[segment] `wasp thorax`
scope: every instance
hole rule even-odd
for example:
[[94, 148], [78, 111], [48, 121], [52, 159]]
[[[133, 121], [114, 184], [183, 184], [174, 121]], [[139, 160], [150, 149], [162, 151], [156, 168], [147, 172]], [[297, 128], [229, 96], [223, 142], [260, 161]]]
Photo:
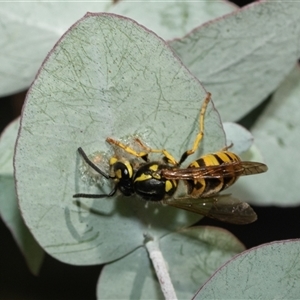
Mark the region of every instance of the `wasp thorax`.
[[135, 192], [145, 200], [150, 201], [160, 201], [164, 199], [173, 195], [176, 190], [177, 186], [177, 182], [174, 180], [168, 180], [161, 176], [160, 170], [168, 168], [170, 166], [161, 164], [157, 162], [153, 162], [144, 165], [139, 168], [135, 174], [133, 181], [134, 188]]

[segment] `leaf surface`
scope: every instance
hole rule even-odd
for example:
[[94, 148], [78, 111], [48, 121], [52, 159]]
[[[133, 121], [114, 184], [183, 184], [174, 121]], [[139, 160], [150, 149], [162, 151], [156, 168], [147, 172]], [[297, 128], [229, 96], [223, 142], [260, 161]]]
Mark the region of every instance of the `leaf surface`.
[[300, 255], [299, 251], [300, 243], [299, 239], [293, 240], [280, 241], [267, 244], [246, 251], [238, 255], [218, 270], [199, 291], [194, 299], [299, 299], [300, 283], [299, 279], [300, 275]]
[[181, 37], [203, 23], [231, 12], [237, 9], [237, 6], [227, 1], [212, 1], [208, 0], [196, 1], [189, 1], [174, 0], [170, 1], [138, 1], [138, 5], [136, 1], [120, 1], [119, 5], [113, 6], [109, 12], [126, 16], [135, 20], [161, 36], [166, 40]]
[[258, 178], [251, 177], [245, 181], [244, 178], [233, 188], [235, 194], [242, 196], [257, 205], [274, 205], [283, 206], [300, 205], [300, 200], [298, 186], [298, 180], [300, 177], [300, 168], [297, 163], [300, 159], [300, 155], [298, 150], [300, 146], [299, 132], [300, 122], [299, 118], [300, 102], [300, 69], [298, 65], [279, 87], [268, 106], [255, 124], [252, 130], [255, 137], [255, 143], [259, 148], [269, 169], [265, 175], [259, 177], [259, 185]]
[[208, 20], [217, 17], [234, 10], [235, 6], [225, 1], [217, 1], [185, 2], [179, 1], [173, 2], [147, 2], [121, 1], [114, 5], [111, 0], [92, 2], [83, 0], [79, 2], [15, 2], [9, 1], [1, 3], [0, 20], [0, 44], [1, 48], [0, 59], [0, 92], [2, 96], [14, 93], [28, 88], [34, 78], [39, 67], [47, 54], [59, 38], [73, 23], [87, 12], [111, 12], [121, 14], [135, 19], [165, 38], [177, 37], [185, 34], [190, 30]]
[[223, 121], [237, 121], [255, 107], [274, 90], [291, 71], [300, 55], [299, 41], [300, 31], [300, 7], [299, 2], [290, 2], [287, 6], [286, 1], [259, 1], [223, 17], [202, 25], [183, 38], [171, 41], [170, 45], [180, 57], [184, 63], [212, 94]]
[[[15, 165], [18, 195], [23, 216], [35, 237], [45, 250], [58, 259], [73, 264], [92, 264], [108, 262], [123, 256], [143, 244], [145, 233], [158, 237], [196, 222], [201, 216], [157, 204], [147, 203], [135, 197], [128, 198], [117, 196], [113, 199], [81, 199], [75, 202], [72, 196], [76, 193], [109, 193], [113, 184], [104, 180], [97, 186], [91, 185], [84, 181], [81, 170], [83, 161], [76, 151], [79, 146], [89, 155], [97, 151], [108, 152], [108, 157], [113, 154], [111, 147], [104, 142], [107, 137], [128, 140], [133, 135], [137, 135], [152, 148], [166, 148], [177, 160], [186, 149], [191, 148], [199, 128], [199, 111], [206, 93], [200, 83], [179, 61], [163, 40], [130, 19], [108, 14], [89, 14], [71, 28], [62, 38], [47, 58], [28, 94], [21, 121], [21, 128], [16, 150]], [[205, 118], [205, 133], [207, 137], [191, 160], [202, 153], [222, 148], [226, 142], [218, 113], [210, 101]], [[161, 159], [159, 155], [151, 155], [150, 159]], [[107, 158], [101, 161], [107, 165]]]
[[[185, 229], [178, 232], [169, 234], [160, 240], [160, 247], [163, 255], [167, 263], [172, 282], [174, 286], [178, 299], [190, 299], [201, 285], [205, 282], [214, 271], [234, 255], [244, 250], [244, 246], [229, 232], [220, 228], [205, 226], [199, 226]], [[98, 282], [97, 292], [98, 298], [109, 299], [164, 299], [145, 248], [142, 247], [125, 257], [104, 267]]]
[[24, 223], [19, 210], [15, 190], [15, 184], [13, 174], [13, 160], [14, 148], [17, 136], [17, 132], [19, 127], [19, 119], [17, 119], [10, 124], [8, 126], [2, 134], [0, 140], [0, 192], [0, 215], [2, 219], [11, 232], [19, 248], [22, 253], [31, 272], [36, 275], [38, 274], [44, 257], [44, 252], [35, 240]]

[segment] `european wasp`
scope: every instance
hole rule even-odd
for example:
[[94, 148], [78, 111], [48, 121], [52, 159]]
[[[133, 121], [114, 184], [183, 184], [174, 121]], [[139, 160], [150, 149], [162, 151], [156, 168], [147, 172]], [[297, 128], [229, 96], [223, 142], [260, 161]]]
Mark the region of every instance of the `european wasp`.
[[[229, 146], [217, 152], [204, 155], [194, 161], [186, 168], [180, 168], [182, 163], [197, 150], [204, 135], [204, 119], [207, 106], [212, 94], [208, 93], [200, 110], [199, 125], [200, 129], [195, 139], [192, 149], [185, 151], [178, 162], [166, 149], [152, 149], [145, 145], [140, 139], [136, 138], [135, 142], [139, 144], [142, 151], [137, 151], [132, 147], [111, 138], [105, 139], [108, 143], [123, 150], [134, 159], [120, 158], [112, 156], [109, 162], [110, 168], [110, 174], [105, 173], [92, 162], [81, 148], [77, 150], [88, 165], [102, 176], [115, 182], [113, 189], [107, 194], [75, 194], [73, 198], [99, 198], [112, 197], [118, 190], [125, 196], [131, 196], [135, 194], [147, 201], [160, 202], [164, 204], [196, 213], [223, 221], [236, 224], [247, 224], [253, 222], [257, 219], [256, 214], [248, 204], [233, 197], [229, 194], [225, 195], [218, 194], [235, 183], [240, 176], [263, 173], [267, 171], [267, 166], [263, 163], [247, 161], [242, 161], [235, 153], [228, 151]], [[184, 183], [186, 191], [185, 196], [175, 196], [180, 180]], [[148, 157], [149, 153], [159, 153], [163, 155], [162, 161], [150, 161]], [[138, 163], [134, 162], [138, 157], [142, 162]]]

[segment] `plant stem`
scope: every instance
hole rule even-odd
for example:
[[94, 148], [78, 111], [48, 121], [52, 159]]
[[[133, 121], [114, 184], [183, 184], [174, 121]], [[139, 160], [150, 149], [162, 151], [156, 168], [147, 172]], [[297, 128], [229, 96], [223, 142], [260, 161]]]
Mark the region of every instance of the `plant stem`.
[[163, 293], [166, 300], [177, 300], [177, 297], [167, 269], [167, 266], [163, 257], [161, 250], [160, 250], [158, 241], [154, 239], [149, 239], [145, 244], [146, 248], [148, 252], [154, 268], [161, 287], [161, 289]]

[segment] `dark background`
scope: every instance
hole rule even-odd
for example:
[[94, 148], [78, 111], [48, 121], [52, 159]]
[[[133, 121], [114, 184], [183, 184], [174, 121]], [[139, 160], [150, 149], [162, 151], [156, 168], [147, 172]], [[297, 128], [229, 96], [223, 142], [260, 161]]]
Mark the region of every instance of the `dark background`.
[[[96, 284], [101, 270], [101, 266], [80, 267], [64, 264], [46, 255], [40, 274], [36, 277], [30, 273], [22, 256], [13, 239], [11, 234], [2, 221], [0, 219], [0, 235], [1, 239], [0, 254], [0, 299], [95, 299]], [[285, 239], [296, 238], [300, 238], [300, 229], [299, 225], [300, 207], [289, 208], [267, 207], [253, 207], [259, 217], [257, 222], [250, 225], [242, 226], [238, 226], [226, 224], [206, 218], [199, 224], [204, 225], [212, 225], [226, 228], [238, 238], [249, 248], [268, 242]], [[26, 93], [26, 91], [18, 94], [0, 99], [0, 133], [4, 129], [7, 124], [17, 117], [20, 113]], [[255, 1], [232, 1], [241, 6]], [[280, 174], [278, 174], [278, 184], [280, 184]], [[242, 120], [243, 124], [247, 120]]]

